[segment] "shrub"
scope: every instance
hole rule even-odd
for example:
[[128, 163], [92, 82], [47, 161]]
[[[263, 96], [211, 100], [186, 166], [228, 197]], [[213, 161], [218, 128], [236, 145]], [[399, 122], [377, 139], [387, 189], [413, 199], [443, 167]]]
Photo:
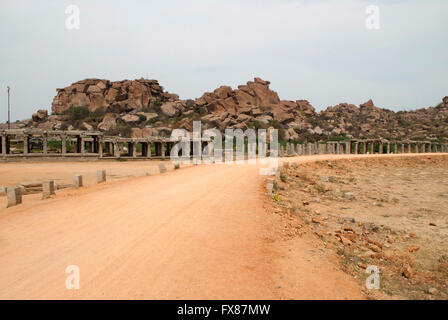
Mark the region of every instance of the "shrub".
[[280, 180], [285, 183], [287, 180], [286, 173], [285, 175], [284, 171], [281, 171], [280, 174]]
[[153, 104], [153, 108], [156, 110], [160, 110], [160, 108], [163, 104], [163, 103], [159, 101], [155, 101]]
[[67, 116], [68, 114], [68, 120], [71, 122], [82, 120], [88, 117], [90, 113], [87, 106], [83, 106], [77, 107], [71, 106], [65, 113]]

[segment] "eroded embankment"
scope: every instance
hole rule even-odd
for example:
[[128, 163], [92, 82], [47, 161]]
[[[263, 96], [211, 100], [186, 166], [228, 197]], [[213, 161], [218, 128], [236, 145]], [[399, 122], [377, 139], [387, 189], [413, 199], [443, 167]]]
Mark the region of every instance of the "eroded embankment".
[[[322, 251], [331, 250], [337, 254], [342, 268], [360, 281], [361, 285], [365, 288], [366, 268], [372, 264], [380, 269], [380, 291], [388, 297], [398, 298], [437, 299], [448, 299], [448, 255], [446, 243], [448, 236], [448, 217], [446, 211], [448, 203], [448, 156], [438, 155], [427, 156], [352, 159], [344, 160], [327, 160], [308, 163], [298, 163], [282, 169], [280, 177], [276, 179], [276, 189], [271, 202], [275, 203], [277, 214], [289, 217], [298, 217], [304, 226], [303, 231], [310, 230], [320, 239]], [[366, 294], [371, 296], [373, 291], [364, 290]]]

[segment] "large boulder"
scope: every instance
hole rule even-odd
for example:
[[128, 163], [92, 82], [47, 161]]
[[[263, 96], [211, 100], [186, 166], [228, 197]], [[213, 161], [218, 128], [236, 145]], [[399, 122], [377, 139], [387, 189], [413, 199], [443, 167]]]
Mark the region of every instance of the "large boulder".
[[[68, 107], [72, 107], [70, 106], [77, 107], [85, 107], [90, 105], [90, 101], [88, 97], [85, 93], [74, 93], [76, 94], [72, 94], [68, 95]], [[57, 114], [59, 113], [57, 112], [53, 112]]]
[[127, 114], [120, 118], [125, 122], [128, 123], [135, 123], [140, 121], [140, 117], [138, 115], [132, 114]]
[[32, 115], [32, 120], [35, 122], [41, 122], [46, 120], [48, 116], [48, 111], [46, 110], [41, 109]]
[[173, 102], [167, 102], [161, 106], [161, 109], [162, 113], [169, 117], [174, 117], [179, 115], [179, 110], [175, 107], [175, 103]]
[[104, 97], [101, 93], [95, 93], [90, 95], [90, 101], [89, 108], [88, 108], [90, 112], [94, 112], [99, 109], [106, 109], [109, 105]]
[[136, 109], [140, 110], [147, 107], [149, 103], [151, 95], [150, 92], [146, 86], [141, 83], [137, 81], [132, 81], [130, 86], [128, 88], [128, 94], [129, 92], [128, 101], [129, 107], [132, 109]]
[[148, 108], [150, 104], [156, 101], [163, 102], [169, 101], [174, 102], [179, 100], [178, 95], [165, 92], [156, 80], [139, 79], [132, 81], [128, 80], [111, 82], [103, 79], [87, 79], [76, 82], [65, 88], [57, 89], [57, 94], [52, 103], [52, 114], [63, 114], [71, 107], [88, 107], [89, 111], [94, 111], [100, 108], [105, 108], [115, 112], [118, 103], [122, 112], [131, 110], [144, 111], [143, 109]]
[[115, 129], [117, 125], [116, 124], [116, 115], [113, 113], [106, 113], [101, 123], [98, 124], [98, 129], [102, 131], [109, 131]]

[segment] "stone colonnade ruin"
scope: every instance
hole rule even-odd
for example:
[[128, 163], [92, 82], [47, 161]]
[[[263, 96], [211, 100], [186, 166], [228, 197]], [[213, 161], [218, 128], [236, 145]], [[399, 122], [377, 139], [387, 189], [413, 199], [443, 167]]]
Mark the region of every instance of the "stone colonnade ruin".
[[384, 154], [423, 153], [444, 153], [448, 152], [448, 144], [444, 143], [427, 141], [413, 141], [409, 140], [401, 141], [390, 141], [382, 139], [367, 139], [363, 140], [357, 139], [352, 139], [348, 140], [336, 141], [316, 142], [310, 143], [308, 142], [295, 144], [293, 143], [288, 143], [284, 146], [280, 146], [279, 156], [283, 157], [288, 156], [294, 156], [328, 154]]
[[[12, 129], [0, 131], [0, 143], [1, 159], [5, 160], [9, 159], [58, 158], [106, 159], [110, 158], [139, 159], [169, 159], [172, 149], [176, 142], [171, 141], [170, 138], [159, 137], [131, 138], [104, 136], [102, 132], [92, 131], [45, 131], [34, 129]], [[289, 143], [279, 146], [279, 156], [283, 157], [288, 156], [326, 154], [372, 154], [407, 153], [448, 152], [448, 143], [425, 141], [390, 141], [383, 139], [348, 139], [350, 140], [335, 141], [295, 143]], [[209, 147], [209, 155], [213, 154], [213, 141], [201, 139], [201, 150]], [[190, 141], [189, 155], [193, 155], [193, 144], [199, 141]]]
[[[103, 159], [112, 158], [137, 159], [169, 159], [171, 151], [176, 142], [171, 141], [170, 138], [158, 137], [133, 138], [115, 137], [104, 136], [103, 133], [94, 131], [46, 131], [30, 129], [12, 129], [0, 131], [0, 153], [3, 160], [11, 159], [56, 158], [80, 158], [84, 159], [95, 158]], [[201, 145], [203, 149], [210, 141], [203, 139]], [[190, 155], [193, 155], [193, 142], [191, 142]]]

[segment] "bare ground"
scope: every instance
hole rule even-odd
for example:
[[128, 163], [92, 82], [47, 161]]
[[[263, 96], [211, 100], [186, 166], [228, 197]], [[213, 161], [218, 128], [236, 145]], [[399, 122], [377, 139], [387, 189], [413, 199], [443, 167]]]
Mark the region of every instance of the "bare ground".
[[[301, 216], [291, 214], [266, 195], [265, 177], [259, 175], [257, 165], [203, 165], [151, 176], [117, 180], [100, 185], [93, 185], [76, 190], [61, 190], [50, 200], [41, 200], [38, 194], [25, 196], [23, 205], [5, 209], [3, 197], [0, 212], [0, 298], [86, 299], [91, 298], [158, 299], [362, 299], [367, 296], [362, 285], [348, 273], [343, 272], [336, 252], [330, 248], [325, 248]], [[41, 164], [40, 171], [48, 174], [45, 179], [51, 178], [53, 173], [64, 172], [67, 178], [86, 169], [95, 176], [95, 170], [105, 168], [105, 163], [76, 163], [69, 167], [64, 163], [56, 167], [54, 163]], [[67, 276], [65, 270], [68, 265], [78, 265], [81, 271], [81, 290], [66, 290], [65, 283]], [[135, 175], [132, 162], [113, 163], [113, 167], [105, 170], [117, 170], [123, 177]], [[4, 174], [10, 177], [27, 169], [19, 166], [26, 164], [8, 164], [8, 171], [3, 171], [0, 178], [7, 185], [14, 184]], [[316, 160], [358, 158], [354, 156], [321, 156], [287, 159], [303, 163]], [[139, 166], [151, 165], [151, 162], [139, 162]]]
[[299, 165], [297, 169], [290, 168], [284, 171], [278, 182], [279, 189], [277, 205], [281, 208], [287, 208], [289, 214], [297, 216], [308, 225], [321, 240], [323, 248], [329, 248], [340, 255], [341, 266], [344, 270], [358, 279], [362, 285], [367, 276], [364, 270], [368, 265], [377, 265], [381, 270], [381, 286], [380, 291], [390, 298], [425, 299], [448, 299], [448, 254], [446, 243], [448, 236], [448, 217], [446, 209], [448, 204], [448, 157], [431, 155], [411, 158], [372, 159], [325, 161]]
[[170, 161], [132, 161], [100, 160], [98, 161], [66, 161], [60, 162], [56, 161], [50, 162], [37, 161], [33, 162], [29, 161], [25, 162], [6, 162], [0, 163], [0, 186], [13, 186], [25, 181], [36, 181], [41, 182], [47, 180], [54, 180], [56, 184], [67, 184], [72, 183], [72, 176], [76, 174], [83, 175], [83, 181], [85, 185], [91, 185], [96, 183], [96, 171], [102, 169], [107, 171], [108, 180], [116, 180], [132, 178], [143, 176], [147, 174], [155, 174], [159, 173], [158, 164], [163, 162], [169, 170], [174, 168]]

